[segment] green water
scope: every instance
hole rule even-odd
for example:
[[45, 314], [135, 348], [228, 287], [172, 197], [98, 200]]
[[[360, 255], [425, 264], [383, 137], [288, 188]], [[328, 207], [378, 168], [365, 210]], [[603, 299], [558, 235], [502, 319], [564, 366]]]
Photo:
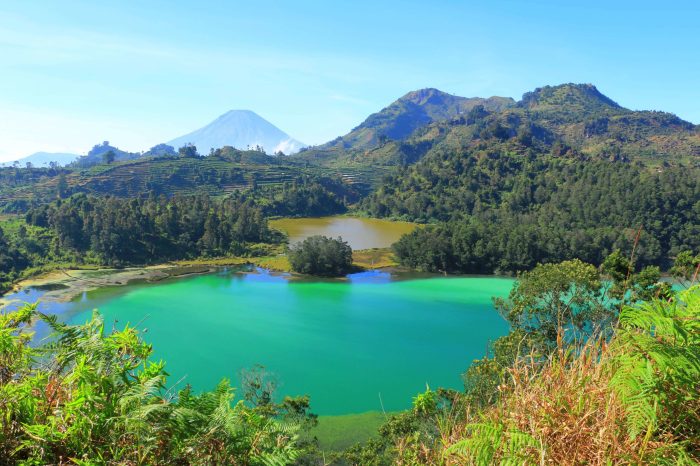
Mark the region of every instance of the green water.
[[99, 307], [108, 323], [116, 319], [119, 327], [128, 322], [148, 329], [145, 338], [155, 346], [155, 358], [165, 359], [172, 383], [183, 377], [197, 389], [210, 389], [223, 377], [230, 377], [236, 383], [241, 369], [262, 363], [280, 382], [279, 395], [310, 395], [314, 412], [323, 415], [355, 413], [377, 410], [395, 411], [409, 407], [413, 396], [425, 389], [425, 385], [462, 388], [460, 375], [473, 360], [483, 356], [489, 341], [507, 332], [507, 325], [491, 306], [491, 296], [505, 296], [511, 288], [512, 280], [499, 278], [436, 278], [396, 281], [381, 273], [368, 273], [351, 276], [349, 281], [299, 282], [262, 273], [222, 273], [174, 281], [166, 284], [124, 287], [119, 291], [87, 298], [75, 304], [71, 322], [83, 322], [92, 308]]
[[269, 221], [270, 227], [283, 231], [288, 235], [290, 244], [302, 241], [309, 236], [322, 235], [334, 238], [340, 236], [355, 250], [375, 248], [385, 248], [390, 246], [404, 234], [409, 233], [415, 229], [418, 225], [407, 222], [395, 222], [381, 219], [335, 216], [307, 218], [286, 218]]

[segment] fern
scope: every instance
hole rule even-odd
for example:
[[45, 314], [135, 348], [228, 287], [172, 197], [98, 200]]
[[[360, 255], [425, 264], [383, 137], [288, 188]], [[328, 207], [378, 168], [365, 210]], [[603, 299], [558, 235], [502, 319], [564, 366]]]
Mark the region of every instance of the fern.
[[[673, 419], [664, 419], [664, 413], [678, 413], [678, 404], [697, 405], [700, 401], [700, 287], [696, 286], [679, 295], [678, 299], [668, 302], [658, 300], [623, 309], [620, 315], [618, 332], [611, 348], [614, 375], [611, 380], [611, 386], [621, 399], [627, 410], [627, 421], [630, 434], [633, 438], [645, 431], [648, 437], [663, 423], [672, 430]], [[690, 419], [689, 428], [696, 429], [700, 427], [698, 419]]]

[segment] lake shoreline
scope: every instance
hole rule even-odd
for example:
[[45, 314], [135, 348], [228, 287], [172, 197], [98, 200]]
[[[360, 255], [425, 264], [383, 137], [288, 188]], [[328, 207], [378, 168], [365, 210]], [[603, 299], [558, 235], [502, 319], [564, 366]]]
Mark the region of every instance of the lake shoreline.
[[[8, 297], [28, 288], [46, 289], [41, 299], [53, 302], [69, 302], [84, 293], [102, 288], [127, 286], [136, 282], [157, 283], [165, 280], [213, 273], [223, 267], [259, 267], [274, 273], [282, 273], [289, 274], [289, 278], [302, 280], [312, 278], [318, 278], [292, 272], [288, 267], [285, 256], [280, 257], [264, 257], [244, 258], [240, 257], [208, 258], [174, 261], [151, 265], [120, 268], [56, 268], [15, 282], [11, 289], [0, 295], [0, 307], [11, 302]], [[386, 258], [388, 251], [380, 248], [367, 250], [355, 251], [359, 258], [354, 263], [358, 271], [378, 271], [392, 273], [407, 271]], [[333, 280], [348, 280], [347, 276], [330, 279]]]

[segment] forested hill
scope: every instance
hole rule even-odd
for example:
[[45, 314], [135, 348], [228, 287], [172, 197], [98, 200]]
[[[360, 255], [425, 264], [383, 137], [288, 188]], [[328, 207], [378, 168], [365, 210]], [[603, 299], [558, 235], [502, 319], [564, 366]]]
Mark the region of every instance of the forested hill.
[[[432, 110], [432, 114], [442, 116], [429, 122], [411, 113], [392, 110], [401, 107], [402, 100], [374, 115], [348, 135], [333, 142], [301, 153], [298, 157], [328, 165], [405, 165], [413, 163], [432, 151], [464, 152], [470, 150], [487, 150], [494, 145], [511, 140], [520, 144], [515, 150], [532, 150], [535, 154], [550, 153], [571, 158], [588, 159], [604, 159], [623, 162], [636, 161], [655, 166], [680, 163], [697, 164], [700, 157], [700, 128], [669, 113], [654, 111], [632, 111], [621, 106], [589, 84], [565, 84], [557, 86], [548, 86], [526, 93], [519, 102], [511, 104], [500, 98], [487, 99], [479, 105], [478, 99], [468, 99], [472, 108], [454, 111], [448, 102], [442, 102], [443, 113]], [[408, 136], [402, 132], [399, 137], [392, 137], [392, 125], [403, 124], [405, 118], [414, 118], [414, 131]], [[361, 145], [356, 142], [360, 134], [370, 134]]]
[[[252, 191], [255, 197], [273, 197], [293, 192], [292, 186], [316, 184], [326, 197], [330, 196], [349, 203], [356, 202], [362, 193], [369, 191], [368, 177], [356, 175], [345, 181], [337, 170], [301, 166], [288, 163], [287, 158], [269, 156], [259, 151], [240, 151], [228, 146], [214, 151], [209, 156], [201, 156], [195, 151], [184, 150], [179, 155], [142, 156], [135, 159], [95, 165], [90, 167], [46, 168], [13, 167], [0, 169], [0, 212], [25, 212], [28, 208], [80, 193], [102, 196], [135, 197], [146, 197], [150, 195], [165, 195], [205, 193], [218, 196], [240, 191]], [[280, 213], [287, 215], [303, 215], [326, 214], [337, 208], [335, 201], [329, 204], [328, 209], [303, 208], [298, 212], [291, 212], [287, 209]], [[308, 198], [308, 205], [316, 204], [313, 196]]]
[[616, 248], [631, 254], [634, 245], [639, 262], [667, 267], [672, 257], [684, 250], [700, 251], [700, 128], [668, 113], [629, 111], [600, 93], [593, 85], [567, 85], [541, 88], [527, 94], [516, 105], [494, 113], [478, 106], [465, 116], [428, 126], [406, 141], [388, 143], [368, 153], [349, 157], [369, 163], [394, 163], [403, 166], [362, 203], [361, 209], [373, 216], [401, 218], [426, 222], [446, 222], [438, 227], [415, 231], [396, 246], [403, 264], [422, 269], [485, 273], [526, 270], [538, 263], [577, 258], [597, 263]]
[[481, 106], [490, 111], [497, 111], [515, 104], [514, 99], [503, 97], [478, 98], [480, 97], [469, 98], [452, 95], [433, 88], [427, 88], [410, 92], [383, 109], [371, 115], [349, 133], [325, 144], [303, 151], [300, 158], [316, 159], [329, 157], [349, 151], [363, 151], [375, 148], [390, 140], [401, 141], [407, 139], [417, 130], [435, 122], [447, 120], [463, 115], [477, 106]]

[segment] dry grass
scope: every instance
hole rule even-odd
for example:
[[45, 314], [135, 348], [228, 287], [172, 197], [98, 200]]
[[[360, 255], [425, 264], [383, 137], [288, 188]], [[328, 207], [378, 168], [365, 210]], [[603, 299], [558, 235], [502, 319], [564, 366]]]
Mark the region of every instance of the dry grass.
[[291, 272], [291, 265], [286, 255], [278, 255], [276, 256], [270, 256], [249, 258], [248, 262], [260, 267], [270, 270], [280, 272]]
[[188, 260], [182, 260], [174, 261], [171, 263], [181, 266], [225, 266], [242, 265], [250, 263], [252, 259], [240, 257], [222, 257], [218, 258], [204, 258]]
[[376, 269], [388, 267], [394, 267], [398, 265], [393, 253], [390, 248], [374, 248], [376, 249], [357, 250], [353, 252], [353, 265], [360, 268], [367, 269]]
[[650, 440], [642, 435], [632, 438], [626, 426], [626, 409], [610, 385], [613, 374], [610, 354], [604, 342], [586, 345], [577, 357], [561, 351], [542, 365], [530, 360], [521, 361], [509, 370], [509, 382], [499, 387], [500, 401], [493, 407], [480, 414], [456, 413], [439, 421], [440, 435], [433, 445], [411, 444], [410, 439], [402, 439], [396, 446], [400, 459], [399, 464], [417, 464], [455, 466], [473, 464], [521, 464], [566, 465], [652, 464], [661, 459], [675, 465], [671, 445], [674, 439]]
[[251, 264], [260, 267], [274, 271], [283, 272], [287, 272], [291, 271], [291, 266], [286, 256], [279, 254], [275, 255], [256, 257], [233, 257], [205, 258], [190, 260], [175, 261], [172, 263], [185, 267], [210, 266], [231, 266]]

